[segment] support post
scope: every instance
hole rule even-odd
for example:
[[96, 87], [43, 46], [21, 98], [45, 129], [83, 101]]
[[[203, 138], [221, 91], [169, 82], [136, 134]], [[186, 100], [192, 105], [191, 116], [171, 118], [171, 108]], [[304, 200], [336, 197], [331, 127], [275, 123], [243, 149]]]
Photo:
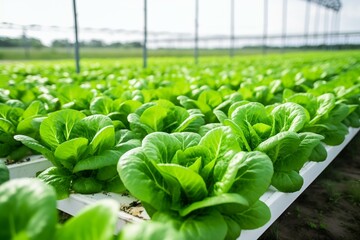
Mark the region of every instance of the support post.
[[268, 0], [264, 0], [264, 14], [263, 31], [264, 31], [263, 34], [263, 46], [262, 51], [264, 55], [267, 53], [267, 46], [266, 48], [267, 40], [267, 36], [268, 14]]
[[27, 29], [24, 25], [23, 27], [23, 33], [22, 37], [23, 41], [24, 53], [25, 58], [28, 59], [29, 59], [30, 56], [29, 51], [29, 42], [27, 38]]
[[331, 28], [331, 44], [333, 49], [336, 49], [337, 35], [337, 24], [338, 12], [336, 10], [332, 10]]
[[231, 0], [230, 8], [231, 13], [230, 26], [230, 57], [234, 57], [235, 43], [235, 25], [234, 21], [235, 15], [235, 11], [234, 0]]
[[315, 42], [318, 42], [319, 34], [319, 29], [320, 13], [320, 7], [317, 3], [316, 6], [315, 18], [314, 25], [314, 35], [316, 36], [316, 40], [318, 40]]
[[287, 0], [283, 0], [283, 5], [282, 14], [283, 12], [282, 19], [282, 52], [284, 52], [286, 47], [286, 42], [287, 26]]
[[310, 14], [310, 2], [311, 4], [310, 0], [307, 0], [305, 11], [305, 22], [304, 26], [305, 42], [305, 48], [309, 47], [308, 46], [308, 40], [309, 30]]
[[336, 30], [337, 36], [336, 38], [338, 49], [340, 49], [340, 30], [341, 16], [340, 11], [338, 11], [336, 12], [337, 20], [337, 26]]
[[143, 48], [143, 68], [147, 68], [147, 0], [144, 0], [144, 31]]
[[73, 6], [74, 22], [75, 38], [75, 42], [74, 46], [75, 50], [75, 57], [76, 69], [76, 73], [80, 73], [80, 62], [79, 49], [78, 32], [77, 12], [76, 7], [76, 0], [73, 0]]
[[328, 12], [326, 8], [324, 8], [324, 48], [327, 49], [328, 39], [328, 16], [329, 18]]
[[198, 64], [198, 53], [199, 55], [198, 50], [199, 52], [198, 45], [198, 22], [199, 6], [199, 0], [196, 0], [195, 3], [195, 40], [194, 38], [195, 43], [193, 44], [195, 44], [194, 49], [194, 56], [195, 64]]

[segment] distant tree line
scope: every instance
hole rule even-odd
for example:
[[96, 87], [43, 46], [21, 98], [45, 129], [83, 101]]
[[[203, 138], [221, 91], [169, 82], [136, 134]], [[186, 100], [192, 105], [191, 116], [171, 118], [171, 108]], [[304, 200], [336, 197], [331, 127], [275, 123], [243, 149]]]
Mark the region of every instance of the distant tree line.
[[[1, 37], [0, 35], [0, 47], [29, 47], [38, 48], [47, 47], [42, 43], [40, 39], [34, 38], [17, 38]], [[79, 42], [80, 47], [100, 48], [107, 47], [133, 48], [142, 48], [142, 44], [139, 42], [118, 42], [106, 43], [102, 40], [92, 39], [93, 40]], [[50, 47], [58, 48], [69, 47], [73, 47], [74, 43], [66, 39], [57, 39], [52, 41]]]
[[[93, 39], [89, 41], [80, 41], [79, 43], [80, 47], [102, 48], [105, 47], [113, 47], [132, 48], [141, 48], [142, 46], [143, 45], [139, 42], [125, 42], [127, 43], [119, 42], [105, 43], [104, 41], [95, 39]], [[74, 46], [74, 43], [66, 39], [59, 39], [52, 41], [51, 46], [52, 47], [70, 47]]]
[[0, 47], [17, 47], [30, 46], [36, 48], [40, 48], [44, 47], [43, 43], [38, 39], [34, 38], [25, 38], [27, 39], [21, 38], [17, 38], [1, 37], [0, 35]]

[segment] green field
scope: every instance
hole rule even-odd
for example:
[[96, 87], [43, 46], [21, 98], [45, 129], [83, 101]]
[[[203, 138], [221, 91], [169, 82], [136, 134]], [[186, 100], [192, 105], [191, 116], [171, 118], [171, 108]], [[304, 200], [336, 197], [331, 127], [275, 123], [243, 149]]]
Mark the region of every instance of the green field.
[[[299, 49], [287, 49], [286, 52], [280, 53], [281, 51], [277, 49], [269, 49], [266, 55], [262, 55], [261, 49], [239, 49], [233, 59], [229, 57], [229, 51], [225, 49], [201, 49], [199, 53], [199, 63], [206, 63], [215, 61], [228, 62], [238, 62], [243, 60], [268, 59], [275, 59], [279, 61], [288, 59], [292, 61], [295, 59], [304, 60], [308, 58], [315, 59], [336, 56], [360, 56], [360, 50], [344, 50], [332, 51], [318, 50], [314, 51], [308, 50], [299, 51]], [[74, 55], [72, 49], [56, 48], [58, 49], [47, 48], [30, 50], [29, 58], [25, 58], [24, 48], [0, 48], [0, 62], [4, 63], [20, 62], [46, 64], [68, 64], [73, 65]], [[142, 49], [96, 48], [85, 48], [81, 50], [81, 65], [91, 63], [112, 64], [116, 61], [126, 65], [136, 63], [142, 66]], [[192, 49], [159, 49], [157, 50], [149, 50], [148, 59], [148, 64], [165, 64], [169, 62], [176, 64], [194, 64], [194, 54]]]
[[[0, 47], [0, 60], [32, 60], [41, 59], [45, 60], [52, 59], [70, 59], [74, 58], [74, 52], [73, 48], [41, 48], [37, 49], [33, 48], [29, 49], [27, 56], [24, 49], [25, 48], [6, 48]], [[136, 48], [128, 49], [126, 48], [80, 48], [80, 54], [82, 58], [138, 58], [142, 57], [142, 48]], [[194, 49], [150, 49], [148, 53], [149, 57], [191, 57], [194, 53]], [[199, 56], [203, 57], [206, 56], [229, 56], [229, 49], [199, 49]], [[258, 48], [256, 49], [238, 49], [235, 54], [240, 56], [247, 55], [262, 54], [262, 48]], [[268, 49], [268, 53], [278, 53], [282, 50], [276, 49]], [[288, 49], [285, 51], [289, 52], [300, 51], [297, 49]]]

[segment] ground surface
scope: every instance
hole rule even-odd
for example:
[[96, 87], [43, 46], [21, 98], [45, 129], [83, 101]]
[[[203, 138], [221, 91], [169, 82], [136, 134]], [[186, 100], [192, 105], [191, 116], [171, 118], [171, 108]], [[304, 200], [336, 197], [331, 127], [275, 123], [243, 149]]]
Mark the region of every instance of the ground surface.
[[262, 236], [259, 240], [292, 240], [296, 239], [317, 240], [353, 240], [360, 239], [360, 138], [359, 132], [357, 135], [331, 164], [308, 188], [288, 209]]

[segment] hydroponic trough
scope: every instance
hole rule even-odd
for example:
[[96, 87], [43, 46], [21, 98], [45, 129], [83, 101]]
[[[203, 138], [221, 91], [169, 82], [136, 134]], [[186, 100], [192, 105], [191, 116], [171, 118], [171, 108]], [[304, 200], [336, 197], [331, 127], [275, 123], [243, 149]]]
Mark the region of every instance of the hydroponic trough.
[[9, 165], [8, 166], [9, 171], [10, 175], [10, 179], [20, 178], [29, 177], [35, 177], [37, 172], [43, 171], [44, 170], [51, 166], [52, 166], [51, 162], [49, 161], [41, 155], [34, 155], [34, 156], [27, 157], [29, 158], [24, 162], [16, 163]]
[[[294, 193], [285, 193], [277, 191], [270, 187], [269, 189], [260, 199], [268, 205], [271, 211], [271, 218], [269, 222], [260, 228], [253, 230], [243, 230], [238, 240], [258, 239], [262, 234], [289, 206], [320, 174], [335, 158], [357, 133], [359, 129], [350, 128], [349, 133], [342, 144], [337, 146], [326, 146], [326, 148], [328, 155], [326, 160], [320, 163], [309, 162], [304, 166], [300, 172], [300, 174], [304, 179], [304, 183], [301, 189]], [[58, 201], [58, 209], [72, 215], [76, 214], [84, 207], [89, 204], [91, 204], [101, 199], [108, 198], [112, 198], [120, 202], [120, 210], [118, 214], [118, 218], [117, 229], [119, 230], [128, 222], [140, 222], [149, 218], [142, 206], [138, 206], [138, 201], [134, 198], [130, 196], [111, 193], [100, 193], [89, 195], [75, 194], [71, 194], [69, 198]]]

